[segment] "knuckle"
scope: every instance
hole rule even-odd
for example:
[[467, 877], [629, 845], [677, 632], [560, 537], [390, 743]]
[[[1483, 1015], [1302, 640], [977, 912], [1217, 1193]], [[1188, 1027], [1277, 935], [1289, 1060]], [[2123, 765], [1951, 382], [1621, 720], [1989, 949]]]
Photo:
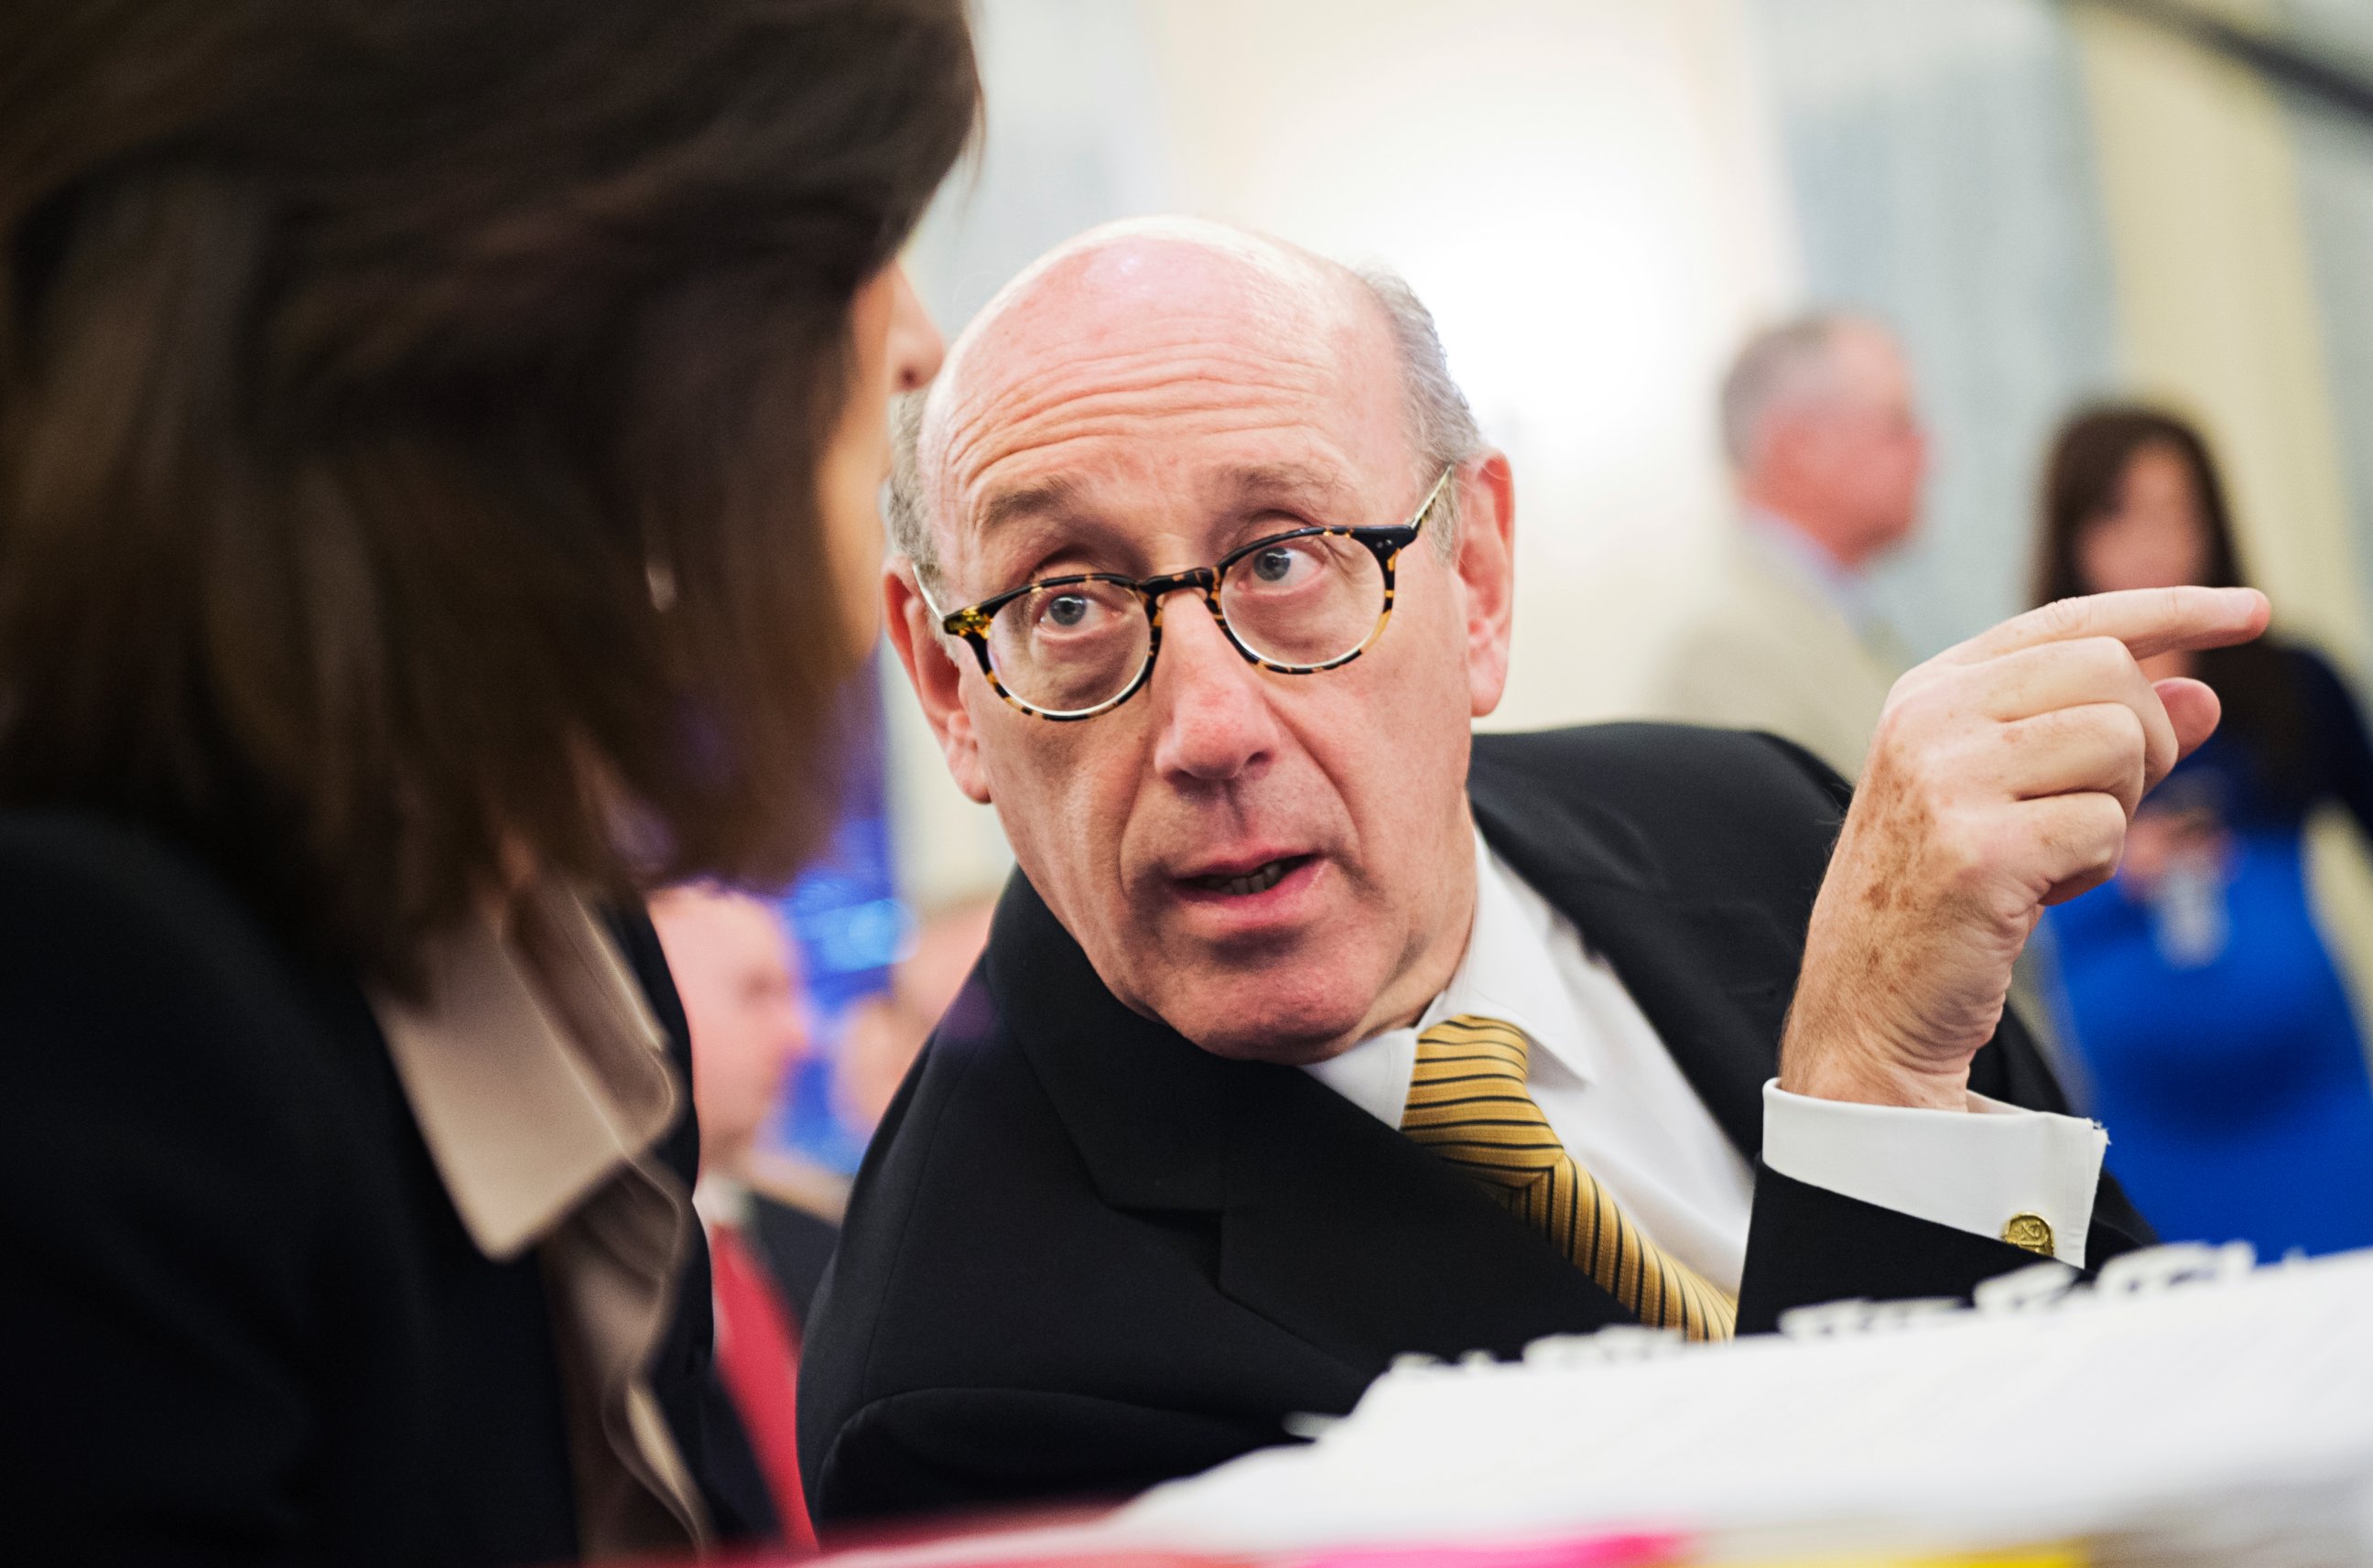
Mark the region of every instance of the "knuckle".
[[[2122, 835], [2110, 825], [2110, 817], [2122, 823], [2122, 811], [2114, 800], [2099, 795], [2070, 799], [2063, 809], [2053, 813], [2040, 835], [2040, 862], [2052, 881], [2062, 882], [2112, 867], [2120, 851]], [[2107, 806], [2106, 815], [2098, 807]]]
[[2034, 612], [2043, 631], [2055, 638], [2065, 638], [2080, 634], [2090, 623], [2090, 614], [2087, 601], [2079, 597], [2068, 597], [2050, 602]]
[[2094, 856], [2112, 862], [2122, 851], [2128, 820], [2126, 810], [2122, 802], [2112, 796], [2097, 794], [2086, 798], [2079, 818], [2079, 836], [2085, 846]]
[[2122, 683], [2135, 667], [2131, 653], [2122, 642], [2109, 636], [2095, 636], [2082, 638], [2069, 645], [2089, 677], [2104, 685]]
[[2131, 753], [2138, 762], [2147, 749], [2150, 736], [2142, 716], [2125, 704], [2107, 703], [2099, 705], [2096, 721], [2111, 745], [2120, 752]]
[[1906, 682], [1899, 682], [1873, 735], [1873, 754], [1897, 760], [1899, 766], [1917, 766], [1929, 710], [1934, 701], [1932, 685], [1923, 685], [1906, 689]]

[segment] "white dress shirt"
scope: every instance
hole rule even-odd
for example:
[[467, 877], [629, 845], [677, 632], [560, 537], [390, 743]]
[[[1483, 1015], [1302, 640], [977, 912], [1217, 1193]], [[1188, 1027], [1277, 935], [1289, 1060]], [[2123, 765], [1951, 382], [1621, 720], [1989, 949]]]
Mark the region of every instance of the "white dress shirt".
[[[1650, 1239], [1734, 1293], [1740, 1283], [1752, 1198], [1752, 1166], [1726, 1138], [1610, 965], [1588, 950], [1575, 927], [1489, 849], [1477, 835], [1477, 903], [1467, 951], [1450, 982], [1411, 1026], [1378, 1035], [1306, 1071], [1388, 1125], [1398, 1127], [1413, 1076], [1419, 1034], [1442, 1019], [1472, 1012], [1518, 1026], [1531, 1041], [1528, 1089], [1568, 1153], [1595, 1176]], [[2049, 1223], [2060, 1258], [2080, 1267], [2107, 1136], [2091, 1121], [2016, 1108], [1971, 1094], [1971, 1114], [1856, 1105], [1791, 1094], [1766, 1084], [1763, 1161], [1798, 1181], [1965, 1231], [1998, 1238], [2011, 1215], [2032, 1212]]]

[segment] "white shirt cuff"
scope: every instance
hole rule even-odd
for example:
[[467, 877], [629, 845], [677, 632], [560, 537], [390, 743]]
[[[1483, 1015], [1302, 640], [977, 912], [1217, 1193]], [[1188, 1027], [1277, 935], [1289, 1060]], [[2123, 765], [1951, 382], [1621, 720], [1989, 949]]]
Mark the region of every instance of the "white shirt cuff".
[[2108, 1137], [2099, 1124], [2084, 1118], [2028, 1110], [1970, 1094], [1969, 1113], [1877, 1106], [1798, 1095], [1781, 1090], [1775, 1080], [1764, 1085], [1764, 1163], [1771, 1169], [1807, 1185], [1972, 1234], [2005, 1240], [2014, 1217], [2033, 1216], [2048, 1223], [2055, 1258], [2081, 1269]]

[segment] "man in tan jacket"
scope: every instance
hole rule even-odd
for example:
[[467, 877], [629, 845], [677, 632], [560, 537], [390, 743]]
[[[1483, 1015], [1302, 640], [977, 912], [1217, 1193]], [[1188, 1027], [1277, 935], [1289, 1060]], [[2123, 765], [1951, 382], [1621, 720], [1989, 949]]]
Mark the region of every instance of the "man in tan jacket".
[[1916, 524], [1927, 453], [1909, 374], [1899, 347], [1883, 327], [1856, 316], [1817, 313], [1760, 332], [1741, 349], [1722, 387], [1722, 430], [1740, 500], [1738, 522], [1706, 595], [1691, 608], [1646, 680], [1647, 708], [1659, 718], [1773, 731], [1805, 745], [1850, 778], [1858, 774], [1890, 685], [1910, 661], [1868, 603], [1864, 572], [1875, 560], [1907, 539]]

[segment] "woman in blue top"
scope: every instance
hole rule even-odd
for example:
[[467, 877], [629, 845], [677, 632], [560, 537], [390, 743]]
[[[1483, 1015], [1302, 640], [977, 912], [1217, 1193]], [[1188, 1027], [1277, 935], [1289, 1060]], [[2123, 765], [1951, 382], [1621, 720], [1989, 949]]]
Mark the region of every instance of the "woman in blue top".
[[[2331, 666], [2305, 648], [2267, 638], [2250, 645], [2145, 661], [2153, 678], [2193, 674], [2218, 692], [2225, 714], [2215, 736], [2178, 767], [2136, 815], [2122, 867], [2113, 882], [2050, 912], [2065, 1005], [2064, 1028], [2092, 1081], [2096, 1112], [2112, 1137], [2110, 1164], [2168, 1239], [2250, 1240], [2264, 1256], [2373, 1245], [2373, 1086], [2347, 994], [2310, 910], [2304, 870], [2304, 825], [2316, 808], [2336, 802], [2373, 834], [2373, 750], [2355, 704]], [[2236, 585], [2240, 579], [2224, 490], [2204, 441], [2189, 423], [2151, 408], [2109, 404], [2080, 413], [2059, 432], [2046, 474], [2038, 599], [2175, 584]]]

